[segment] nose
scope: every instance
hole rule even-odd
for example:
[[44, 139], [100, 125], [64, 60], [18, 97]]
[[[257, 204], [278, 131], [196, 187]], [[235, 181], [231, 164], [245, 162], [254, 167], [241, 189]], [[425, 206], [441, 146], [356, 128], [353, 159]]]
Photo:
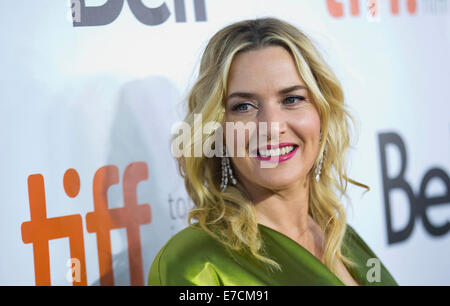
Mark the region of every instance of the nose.
[[281, 108], [278, 103], [266, 103], [263, 108], [261, 108], [258, 114], [258, 125], [259, 137], [267, 139], [267, 143], [272, 142], [278, 142], [281, 136], [286, 133], [287, 129], [287, 120], [286, 115]]

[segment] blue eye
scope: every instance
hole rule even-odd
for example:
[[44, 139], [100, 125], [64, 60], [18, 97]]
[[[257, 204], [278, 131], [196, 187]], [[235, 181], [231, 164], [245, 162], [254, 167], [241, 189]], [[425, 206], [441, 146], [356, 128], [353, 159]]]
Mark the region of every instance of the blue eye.
[[247, 112], [245, 111], [251, 110], [248, 108], [252, 106], [252, 105], [248, 103], [239, 103], [237, 104], [232, 107], [232, 111]]
[[285, 104], [291, 105], [295, 103], [298, 100], [304, 101], [306, 99], [302, 96], [292, 96], [288, 97], [284, 100]]

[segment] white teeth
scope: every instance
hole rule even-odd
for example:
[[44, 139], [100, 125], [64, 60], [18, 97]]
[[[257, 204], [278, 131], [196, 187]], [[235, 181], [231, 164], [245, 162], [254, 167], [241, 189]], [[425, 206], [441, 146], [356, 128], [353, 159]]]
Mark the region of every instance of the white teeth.
[[266, 150], [260, 150], [260, 155], [264, 157], [273, 157], [277, 156], [284, 155], [291, 152], [294, 148], [294, 146], [286, 146], [286, 147], [274, 149]]

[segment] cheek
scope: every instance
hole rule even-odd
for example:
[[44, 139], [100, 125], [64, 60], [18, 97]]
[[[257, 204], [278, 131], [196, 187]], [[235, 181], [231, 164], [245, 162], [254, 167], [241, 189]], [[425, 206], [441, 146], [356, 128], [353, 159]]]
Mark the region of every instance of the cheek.
[[233, 169], [239, 173], [246, 173], [249, 171], [250, 167], [250, 165], [246, 162], [245, 158], [239, 157], [233, 157], [231, 158], [231, 162], [235, 168]]
[[319, 140], [321, 127], [320, 119], [317, 113], [315, 112], [309, 114], [298, 117], [292, 123], [293, 128], [296, 134], [300, 136], [302, 140], [306, 142], [317, 139], [317, 141]]

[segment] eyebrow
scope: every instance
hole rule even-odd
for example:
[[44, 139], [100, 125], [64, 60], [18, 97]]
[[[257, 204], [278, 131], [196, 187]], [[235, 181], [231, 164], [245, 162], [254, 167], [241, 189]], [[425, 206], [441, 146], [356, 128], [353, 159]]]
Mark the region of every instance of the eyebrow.
[[[253, 98], [258, 96], [257, 94], [246, 92], [234, 92], [227, 97], [227, 101], [234, 97], [249, 98]], [[285, 94], [291, 92], [295, 90], [306, 89], [307, 89], [307, 87], [302, 85], [297, 85], [289, 87], [279, 90], [278, 93], [280, 95]]]

